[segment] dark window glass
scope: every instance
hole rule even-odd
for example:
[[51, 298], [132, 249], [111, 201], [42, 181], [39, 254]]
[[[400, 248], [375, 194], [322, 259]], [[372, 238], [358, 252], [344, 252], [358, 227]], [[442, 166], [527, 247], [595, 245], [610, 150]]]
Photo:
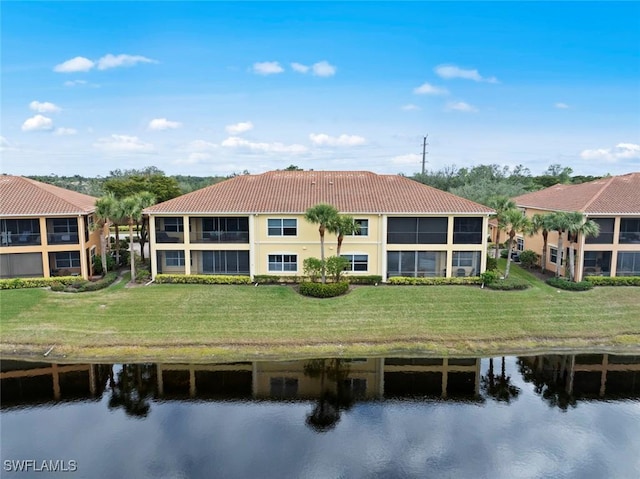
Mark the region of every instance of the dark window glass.
[[482, 218], [476, 217], [460, 217], [458, 218], [454, 218], [454, 244], [482, 244]]

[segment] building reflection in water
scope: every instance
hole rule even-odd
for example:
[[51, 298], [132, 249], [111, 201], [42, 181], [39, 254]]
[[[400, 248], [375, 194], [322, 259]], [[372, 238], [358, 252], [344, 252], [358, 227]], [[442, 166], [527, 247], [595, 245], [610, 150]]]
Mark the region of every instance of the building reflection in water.
[[[490, 359], [482, 375], [480, 358], [367, 358], [343, 359], [332, 358], [310, 360], [242, 362], [219, 364], [125, 364], [121, 365], [32, 363], [7, 360], [2, 361], [0, 376], [1, 405], [3, 409], [82, 400], [100, 400], [106, 397], [109, 409], [123, 409], [128, 416], [142, 418], [148, 414], [154, 401], [315, 401], [315, 406], [307, 417], [307, 425], [319, 431], [331, 429], [340, 419], [340, 414], [358, 402], [375, 400], [460, 401], [479, 403], [489, 400], [508, 402], [517, 397], [520, 391], [506, 371], [504, 357], [499, 366]], [[551, 405], [566, 410], [584, 400], [640, 398], [640, 356], [599, 355], [549, 355], [518, 358], [517, 363], [522, 380], [533, 385], [535, 392]]]

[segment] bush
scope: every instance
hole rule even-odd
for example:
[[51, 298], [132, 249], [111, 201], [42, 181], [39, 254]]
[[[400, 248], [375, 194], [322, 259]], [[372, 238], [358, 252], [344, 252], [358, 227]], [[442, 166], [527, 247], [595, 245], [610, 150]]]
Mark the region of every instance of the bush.
[[538, 254], [531, 250], [523, 250], [519, 256], [521, 265], [529, 269], [533, 267], [538, 264], [539, 256]]
[[93, 282], [88, 281], [84, 280], [80, 281], [76, 281], [64, 288], [64, 292], [72, 293], [76, 293], [96, 291], [103, 289], [115, 282], [119, 275], [115, 272], [109, 272], [101, 279], [97, 281]]
[[365, 276], [345, 276], [345, 278], [350, 284], [373, 285], [378, 284], [382, 282], [382, 276], [376, 275], [367, 275]]
[[640, 276], [616, 277], [592, 276], [587, 276], [583, 280], [595, 286], [640, 286]]
[[339, 296], [347, 292], [350, 284], [346, 282], [330, 283], [325, 284], [310, 282], [301, 282], [299, 288], [300, 294], [318, 298], [327, 298]]
[[504, 249], [500, 251], [500, 257], [504, 259], [506, 259], [508, 255], [508, 250], [506, 249]]
[[58, 277], [42, 278], [20, 278], [4, 279], [0, 280], [0, 289], [19, 289], [26, 288], [49, 287], [52, 283], [57, 282], [66, 285], [78, 281], [78, 277], [68, 276], [56, 276]]
[[136, 276], [135, 281], [138, 283], [146, 282], [150, 280], [151, 276], [151, 274], [149, 270], [145, 269], [138, 269], [136, 272]]
[[488, 255], [487, 259], [486, 270], [488, 271], [492, 271], [497, 269], [497, 259], [496, 261], [495, 257], [489, 257]]
[[254, 275], [253, 282], [260, 284], [279, 284], [283, 283], [292, 284], [298, 283], [304, 279], [304, 278], [296, 276], [290, 276], [268, 275]]
[[59, 292], [63, 291], [65, 289], [65, 285], [58, 281], [53, 281], [55, 282], [51, 282], [50, 288], [52, 291]]
[[304, 274], [308, 276], [313, 283], [321, 276], [322, 270], [324, 265], [322, 260], [314, 257], [309, 257], [311, 258], [306, 258], [303, 262], [303, 268]]
[[491, 289], [498, 290], [523, 290], [529, 288], [530, 284], [524, 280], [514, 277], [510, 277], [505, 279], [497, 279], [491, 282], [486, 283], [486, 287]]
[[392, 277], [388, 279], [387, 283], [391, 285], [473, 285], [477, 284], [478, 285], [482, 283], [481, 277], [449, 277], [451, 278], [443, 277]]
[[488, 270], [486, 271], [480, 275], [480, 277], [483, 283], [487, 284], [492, 283], [500, 279], [500, 275], [501, 276], [499, 272], [495, 270]]
[[349, 267], [350, 263], [347, 259], [342, 257], [336, 256], [330, 256], [326, 261], [326, 272], [328, 276], [332, 277], [334, 282], [336, 283], [340, 282], [343, 273], [345, 269]]
[[593, 284], [588, 281], [574, 282], [569, 281], [563, 278], [557, 278], [553, 277], [546, 280], [546, 283], [553, 287], [565, 290], [574, 291], [583, 291], [588, 290], [593, 288]]
[[251, 278], [247, 276], [219, 275], [191, 275], [157, 274], [155, 280], [155, 282], [159, 284], [165, 284], [169, 283], [174, 284], [251, 284]]
[[[93, 260], [94, 264], [94, 273], [100, 275], [104, 273], [101, 256], [96, 255]], [[111, 271], [115, 269], [115, 259], [111, 256], [107, 254], [106, 260], [107, 258], [107, 271]]]

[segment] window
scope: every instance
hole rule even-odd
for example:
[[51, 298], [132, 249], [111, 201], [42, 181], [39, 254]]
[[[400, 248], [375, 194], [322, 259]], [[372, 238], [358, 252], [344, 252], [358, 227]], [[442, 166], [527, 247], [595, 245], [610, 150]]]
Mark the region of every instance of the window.
[[557, 248], [551, 247], [549, 249], [549, 261], [554, 264], [557, 264], [558, 258], [557, 259], [558, 253], [558, 252]]
[[616, 276], [640, 276], [640, 252], [618, 252]]
[[453, 240], [454, 244], [482, 244], [482, 218], [476, 217], [461, 217], [459, 218], [454, 218], [454, 238]]
[[389, 217], [387, 224], [387, 243], [394, 244], [447, 244], [447, 232], [448, 218], [443, 218]]
[[598, 236], [588, 236], [584, 239], [586, 244], [613, 244], [614, 228], [614, 218], [592, 218], [593, 221], [599, 225], [600, 230]]
[[183, 218], [179, 217], [165, 217], [164, 220], [164, 231], [173, 232], [184, 232]]
[[517, 237], [516, 240], [517, 242], [516, 247], [517, 251], [523, 251], [524, 249], [524, 239], [520, 237]]
[[184, 251], [165, 251], [165, 265], [169, 267], [170, 266], [185, 266], [185, 255]]
[[620, 224], [620, 228], [619, 243], [628, 244], [640, 244], [640, 218], [637, 219], [633, 218], [622, 218]]
[[396, 276], [425, 277], [444, 276], [446, 273], [446, 252], [442, 251], [389, 251], [387, 254], [387, 269], [388, 277]]
[[78, 226], [76, 218], [62, 218], [58, 219], [52, 219], [53, 232], [61, 234], [70, 233], [78, 233]]
[[478, 253], [474, 252], [453, 252], [453, 261], [452, 265], [455, 267], [468, 267], [472, 266], [474, 261], [474, 256]]
[[359, 227], [359, 230], [353, 235], [362, 236], [368, 236], [368, 227], [369, 229], [368, 220], [366, 219], [356, 219], [354, 220], [355, 224]]
[[297, 236], [297, 219], [268, 219], [268, 236]]
[[270, 380], [270, 392], [271, 396], [278, 397], [293, 397], [297, 396], [298, 390], [298, 379], [294, 378], [282, 377], [272, 377]]
[[19, 246], [40, 244], [40, 230], [39, 221], [36, 219], [6, 219], [0, 220], [0, 246]]
[[349, 266], [344, 271], [357, 272], [364, 272], [368, 271], [368, 255], [364, 254], [361, 255], [357, 254], [349, 254], [340, 256], [344, 258], [350, 262]]
[[55, 264], [57, 269], [68, 268], [80, 268], [80, 253], [76, 251], [77, 252], [59, 252], [55, 253]]
[[228, 274], [232, 275], [237, 274], [249, 274], [249, 251], [202, 251], [202, 270], [204, 274]]
[[350, 397], [357, 399], [361, 399], [366, 397], [367, 387], [367, 380], [363, 378], [349, 378], [343, 380], [342, 385], [345, 391], [349, 392]]
[[274, 254], [268, 256], [268, 270], [271, 272], [297, 272], [297, 255], [285, 254]]

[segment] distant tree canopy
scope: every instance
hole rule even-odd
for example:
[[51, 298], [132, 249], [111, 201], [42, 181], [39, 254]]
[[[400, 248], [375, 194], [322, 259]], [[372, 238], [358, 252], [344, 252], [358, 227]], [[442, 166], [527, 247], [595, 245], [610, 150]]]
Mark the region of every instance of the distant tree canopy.
[[463, 168], [457, 169], [453, 164], [437, 171], [429, 171], [424, 174], [415, 174], [412, 178], [419, 182], [466, 198], [486, 205], [491, 197], [498, 196], [512, 197], [561, 183], [566, 184], [577, 184], [601, 178], [596, 176], [571, 176], [573, 169], [556, 164], [552, 164], [541, 176], [532, 176], [530, 170], [522, 165], [518, 165], [512, 169], [509, 166], [492, 165], [479, 165], [472, 168]]

